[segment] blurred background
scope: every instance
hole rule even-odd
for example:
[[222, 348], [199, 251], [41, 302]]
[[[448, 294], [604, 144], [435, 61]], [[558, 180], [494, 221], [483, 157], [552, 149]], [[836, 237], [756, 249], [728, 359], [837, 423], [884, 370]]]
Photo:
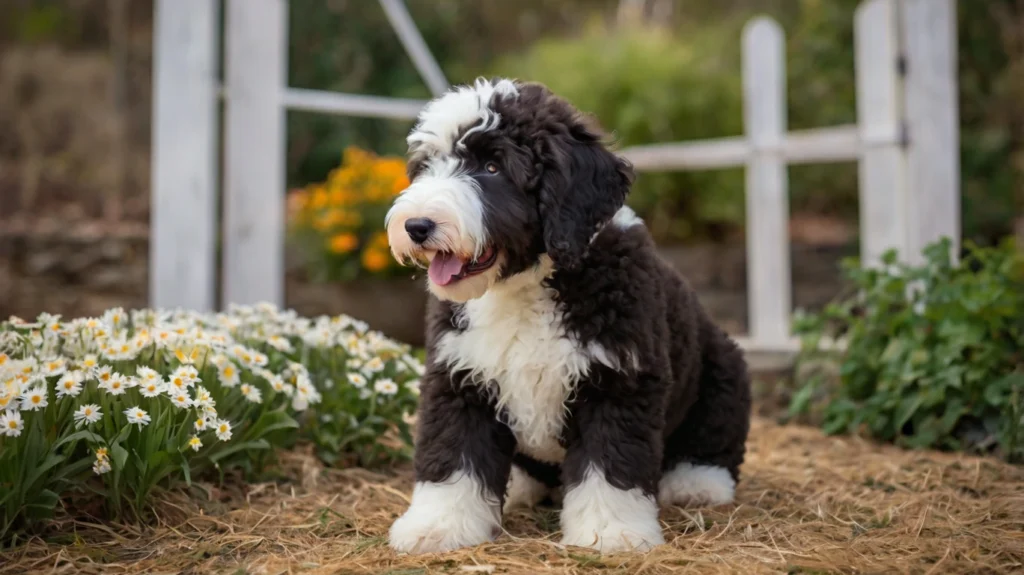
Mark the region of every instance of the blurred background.
[[[143, 307], [147, 302], [154, 3], [149, 0], [2, 0], [0, 10], [0, 314], [33, 317], [43, 310], [68, 316], [92, 315], [112, 306]], [[467, 82], [480, 75], [509, 75], [543, 82], [584, 110], [595, 114], [623, 146], [742, 134], [739, 29], [753, 15], [768, 14], [784, 25], [787, 45], [789, 129], [855, 123], [853, 16], [856, 0], [408, 0], [407, 7], [450, 83]], [[422, 291], [391, 260], [380, 232], [386, 203], [405, 185], [402, 155], [410, 122], [289, 112], [287, 126], [287, 187], [280, 192], [289, 209], [286, 304], [306, 314], [348, 312], [411, 342], [419, 338]], [[960, 0], [958, 10], [963, 236], [990, 245], [1018, 229], [1024, 193], [1024, 0]], [[664, 252], [691, 280], [719, 320], [736, 333], [746, 329], [746, 275], [743, 238], [744, 206], [742, 169], [707, 172], [641, 175], [629, 201], [647, 221]], [[290, 0], [288, 82], [293, 87], [423, 99], [431, 96], [376, 1], [360, 0]], [[837, 261], [858, 252], [857, 166], [852, 164], [789, 167], [794, 305], [814, 308], [829, 300], [842, 287]]]

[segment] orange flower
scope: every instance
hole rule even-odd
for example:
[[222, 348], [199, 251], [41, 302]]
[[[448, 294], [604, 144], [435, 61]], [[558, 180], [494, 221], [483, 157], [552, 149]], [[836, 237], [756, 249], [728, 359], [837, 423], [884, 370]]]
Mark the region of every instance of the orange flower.
[[388, 267], [390, 260], [387, 253], [378, 249], [371, 248], [364, 251], [362, 255], [362, 263], [364, 268], [371, 272], [378, 272], [383, 270]]
[[389, 242], [388, 237], [386, 231], [382, 231], [375, 233], [369, 244], [373, 247], [385, 250], [389, 248]]
[[332, 252], [337, 254], [348, 253], [354, 250], [358, 245], [358, 239], [353, 233], [341, 233], [331, 237], [328, 243], [329, 248]]

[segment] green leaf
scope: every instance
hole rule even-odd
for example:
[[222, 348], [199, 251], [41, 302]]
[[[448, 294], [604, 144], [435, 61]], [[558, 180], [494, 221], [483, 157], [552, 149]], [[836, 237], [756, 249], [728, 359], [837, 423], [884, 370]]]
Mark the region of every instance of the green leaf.
[[110, 448], [110, 452], [113, 462], [117, 469], [124, 469], [129, 455], [128, 451], [123, 448], [120, 444], [113, 444]]
[[42, 464], [34, 468], [24, 484], [29, 489], [34, 489], [36, 481], [37, 481], [48, 471], [65, 460], [65, 456], [60, 454], [51, 454]]
[[264, 439], [257, 440], [234, 444], [210, 456], [210, 461], [216, 463], [233, 454], [246, 450], [267, 450], [271, 448], [270, 444]]
[[101, 436], [89, 430], [83, 430], [70, 434], [54, 445], [54, 449], [62, 446], [68, 443], [81, 440], [86, 440], [98, 444], [102, 444], [104, 440]]
[[895, 424], [895, 430], [898, 434], [915, 414], [922, 404], [924, 400], [922, 396], [919, 395], [903, 399], [896, 413]]

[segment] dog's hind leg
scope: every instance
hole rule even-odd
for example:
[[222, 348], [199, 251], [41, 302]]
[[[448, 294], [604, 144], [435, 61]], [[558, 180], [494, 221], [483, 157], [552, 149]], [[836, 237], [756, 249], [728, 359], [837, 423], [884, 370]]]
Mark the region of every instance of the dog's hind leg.
[[681, 424], [666, 439], [661, 478], [659, 482], [658, 499], [661, 506], [710, 506], [732, 503], [739, 476], [739, 468], [743, 461], [749, 425], [751, 407], [749, 374], [742, 352], [722, 331], [708, 322], [704, 327], [706, 337], [704, 345], [698, 398]]

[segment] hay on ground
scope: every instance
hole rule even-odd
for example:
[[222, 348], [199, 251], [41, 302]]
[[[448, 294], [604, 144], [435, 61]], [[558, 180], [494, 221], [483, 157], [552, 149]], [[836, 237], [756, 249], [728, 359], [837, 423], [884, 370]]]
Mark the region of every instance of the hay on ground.
[[7, 553], [0, 561], [0, 575], [35, 573], [266, 573], [338, 574], [515, 573], [557, 574], [600, 573], [1010, 573], [1024, 570], [1024, 470], [995, 460], [954, 454], [906, 451], [853, 438], [827, 438], [814, 429], [793, 426], [781, 427], [767, 419], [755, 418], [736, 504], [710, 509], [678, 509], [661, 512], [668, 544], [644, 555], [623, 554], [601, 557], [584, 549], [559, 547], [557, 509], [518, 511], [505, 518], [506, 533], [493, 543], [442, 555], [398, 556], [386, 547], [387, 528], [407, 504], [412, 480], [407, 465], [391, 473], [324, 469], [307, 453], [286, 454], [287, 481], [220, 489], [168, 496], [151, 527], [114, 526], [82, 521], [67, 521], [55, 532]]

